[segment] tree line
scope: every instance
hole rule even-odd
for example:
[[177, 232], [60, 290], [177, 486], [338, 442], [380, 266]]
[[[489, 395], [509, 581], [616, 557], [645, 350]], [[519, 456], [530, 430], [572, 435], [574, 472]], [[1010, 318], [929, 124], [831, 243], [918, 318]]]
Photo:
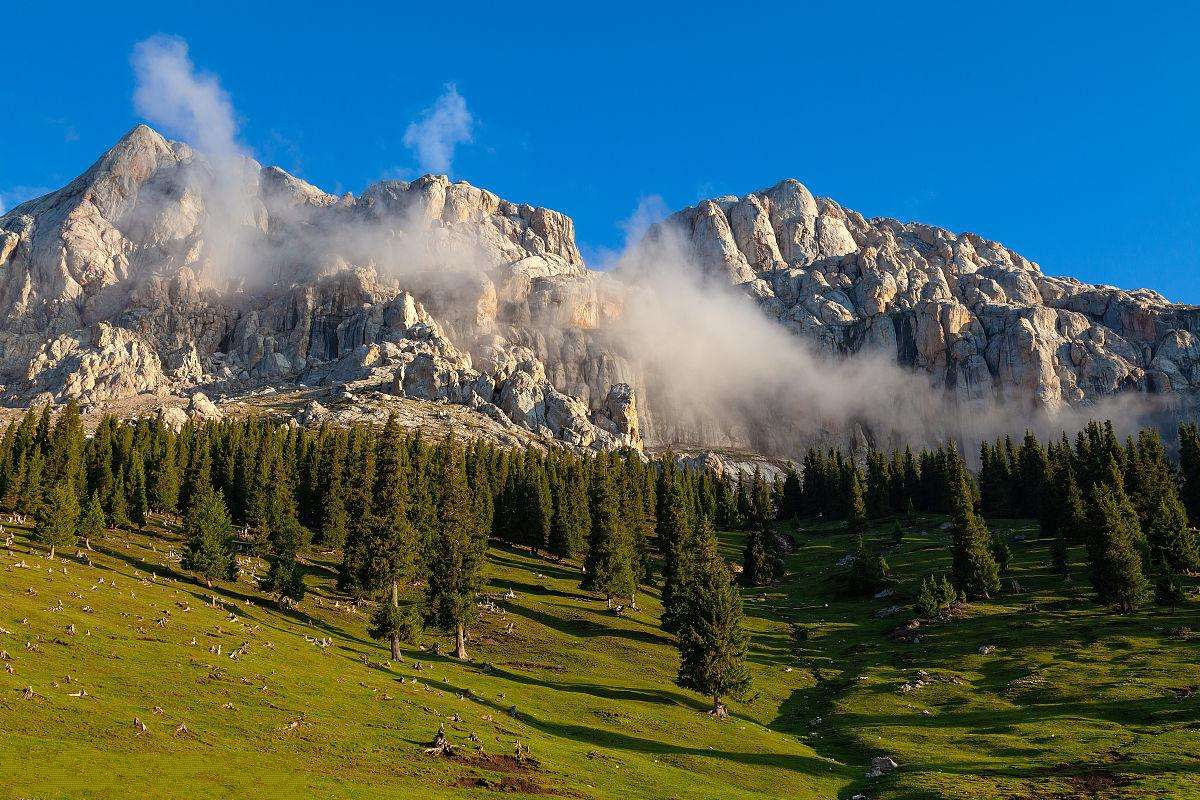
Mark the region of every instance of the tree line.
[[716, 530], [744, 530], [740, 583], [764, 587], [782, 578], [786, 544], [779, 521], [813, 517], [839, 520], [860, 537], [845, 580], [851, 591], [871, 591], [887, 576], [886, 561], [860, 538], [875, 520], [913, 520], [919, 514], [949, 514], [953, 589], [959, 597], [987, 597], [999, 590], [1008, 546], [985, 525], [984, 516], [1034, 516], [1053, 545], [1055, 568], [1065, 572], [1069, 546], [1086, 544], [1090, 577], [1100, 599], [1127, 610], [1142, 602], [1152, 584], [1165, 603], [1180, 599], [1178, 576], [1198, 567], [1193, 524], [1200, 512], [1200, 437], [1194, 424], [1180, 428], [1179, 464], [1170, 461], [1156, 432], [1147, 430], [1121, 444], [1109, 424], [1091, 424], [1075, 436], [1043, 444], [1034, 435], [981, 444], [979, 473], [970, 472], [954, 443], [918, 450], [869, 451], [858, 456], [816, 447], [769, 479], [759, 470], [727, 479], [710, 470], [681, 467], [670, 452], [651, 462], [634, 453], [579, 454], [565, 449], [509, 450], [481, 441], [431, 440], [396, 424], [305, 428], [260, 418], [187, 424], [177, 431], [154, 419], [103, 419], [92, 437], [85, 434], [78, 410], [72, 402], [54, 417], [48, 406], [11, 422], [0, 441], [0, 509], [34, 516], [36, 535], [53, 551], [102, 537], [107, 529], [144, 526], [152, 512], [179, 519], [185, 536], [181, 565], [209, 584], [238, 577], [237, 553], [259, 555], [268, 563], [259, 585], [285, 607], [305, 595], [304, 550], [313, 546], [339, 555], [338, 588], [356, 598], [378, 600], [370, 634], [390, 643], [393, 656], [428, 623], [453, 633], [456, 655], [465, 659], [489, 540], [521, 546], [580, 567], [582, 585], [617, 611], [636, 606], [640, 586], [661, 587], [663, 629], [675, 637], [681, 656], [679, 684], [713, 696], [715, 712], [723, 713], [721, 698], [746, 691], [746, 639], [732, 568], [720, 554]]

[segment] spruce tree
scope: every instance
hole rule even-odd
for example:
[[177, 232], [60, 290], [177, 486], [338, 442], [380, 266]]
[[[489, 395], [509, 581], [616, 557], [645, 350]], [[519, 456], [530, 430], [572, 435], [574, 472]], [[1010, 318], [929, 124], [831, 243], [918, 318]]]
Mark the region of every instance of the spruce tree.
[[683, 615], [687, 599], [685, 588], [690, 575], [690, 563], [694, 553], [694, 543], [692, 535], [692, 523], [686, 507], [680, 476], [672, 465], [666, 464], [661, 471], [658, 482], [656, 525], [656, 542], [663, 559], [662, 568], [663, 582], [661, 627], [668, 632], [675, 632]]
[[958, 470], [957, 478], [953, 480], [950, 501], [952, 509], [952, 549], [954, 582], [958, 589], [969, 597], [988, 598], [1000, 588], [999, 571], [990, 546], [990, 537], [986, 527], [974, 512], [973, 498], [964, 473]]
[[441, 627], [455, 632], [455, 656], [465, 660], [468, 656], [466, 648], [466, 628], [477, 615], [476, 596], [481, 586], [482, 569], [486, 558], [487, 534], [481, 528], [472, 508], [471, 497], [461, 459], [456, 447], [450, 446], [445, 456], [440, 478], [441, 495], [426, 595], [426, 608], [432, 619]]
[[602, 594], [610, 604], [615, 597], [629, 598], [632, 605], [636, 588], [633, 544], [629, 532], [625, 529], [617, 505], [617, 493], [613, 483], [613, 468], [607, 459], [598, 459], [597, 469], [592, 482], [591, 512], [592, 522], [589, 549], [585, 564], [586, 572], [582, 588]]
[[850, 479], [848, 483], [848, 497], [846, 517], [846, 528], [849, 533], [859, 535], [866, 533], [868, 525], [867, 515], [862, 483], [858, 470], [856, 468], [850, 471]]
[[1179, 427], [1180, 496], [1193, 526], [1200, 526], [1200, 430], [1195, 423], [1185, 423]]
[[147, 522], [148, 506], [149, 506], [146, 488], [146, 482], [143, 459], [138, 455], [131, 462], [126, 483], [128, 514], [130, 521], [140, 528], [144, 528]]
[[743, 567], [740, 579], [742, 585], [749, 587], [759, 587], [772, 585], [782, 575], [783, 565], [773, 533], [763, 525], [755, 525], [747, 534], [743, 550]]
[[1200, 566], [1200, 556], [1197, 552], [1195, 533], [1189, 526], [1186, 512], [1176, 493], [1172, 490], [1160, 494], [1156, 508], [1148, 516], [1145, 532], [1150, 549], [1166, 571], [1176, 574], [1190, 572]]
[[298, 554], [307, 542], [308, 533], [294, 516], [282, 516], [275, 522], [270, 539], [270, 550], [266, 556], [268, 571], [260, 581], [260, 590], [274, 596], [280, 608], [285, 609], [302, 599], [306, 592], [303, 566], [299, 563]]
[[588, 489], [586, 473], [574, 458], [566, 468], [564, 477], [559, 481], [554, 498], [549, 551], [561, 559], [575, 559], [582, 556], [587, 544], [591, 526], [588, 503]]
[[80, 514], [80, 510], [74, 487], [65, 482], [60, 482], [47, 487], [35, 514], [34, 536], [39, 541], [49, 547], [49, 559], [54, 561], [56, 549], [72, 546], [76, 543], [77, 527]]
[[1136, 517], [1128, 512], [1114, 487], [1101, 484], [1092, 493], [1087, 546], [1092, 584], [1099, 600], [1115, 606], [1122, 612], [1131, 611], [1139, 605], [1146, 592], [1148, 585], [1142, 570], [1142, 562], [1138, 550], [1139, 535], [1136, 529]]
[[153, 508], [167, 514], [177, 513], [180, 488], [180, 478], [175, 458], [174, 437], [167, 437], [154, 472], [151, 487], [151, 503]]
[[182, 562], [183, 568], [196, 572], [204, 580], [207, 587], [211, 588], [214, 580], [235, 580], [238, 574], [232, 521], [222, 494], [211, 487], [199, 486], [197, 492], [191, 496], [189, 512], [185, 522], [186, 541]]
[[700, 524], [696, 537], [695, 565], [687, 587], [688, 606], [679, 627], [678, 640], [680, 663], [676, 683], [681, 687], [713, 698], [712, 714], [721, 717], [728, 716], [722, 700], [726, 697], [742, 698], [751, 686], [746, 661], [749, 638], [743, 626], [742, 601], [723, 560], [718, 554], [715, 535], [709, 522], [704, 519]]
[[783, 486], [782, 497], [780, 505], [780, 518], [789, 520], [797, 517], [801, 514], [803, 503], [803, 493], [800, 475], [796, 468], [795, 464], [789, 461], [786, 468]]
[[92, 492], [80, 516], [78, 528], [78, 535], [84, 539], [86, 549], [90, 549], [92, 539], [98, 539], [104, 536], [106, 529], [106, 519], [102, 505], [97, 494]]

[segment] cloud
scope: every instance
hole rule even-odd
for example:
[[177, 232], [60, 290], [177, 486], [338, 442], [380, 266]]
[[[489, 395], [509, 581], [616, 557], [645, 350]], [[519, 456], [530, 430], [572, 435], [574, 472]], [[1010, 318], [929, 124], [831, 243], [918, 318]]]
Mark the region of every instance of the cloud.
[[422, 172], [450, 173], [456, 145], [472, 142], [472, 126], [474, 121], [464, 98], [459, 94], [455, 85], [451, 83], [446, 85], [444, 92], [432, 106], [424, 111], [420, 119], [411, 123], [406, 130], [403, 139], [404, 145], [413, 151], [418, 165]]
[[131, 58], [136, 80], [134, 103], [137, 112], [154, 124], [189, 142], [211, 159], [228, 160], [243, 157], [247, 150], [237, 141], [237, 126], [231, 101], [215, 75], [197, 71], [190, 58], [187, 43], [177, 36], [155, 35], [136, 44]]

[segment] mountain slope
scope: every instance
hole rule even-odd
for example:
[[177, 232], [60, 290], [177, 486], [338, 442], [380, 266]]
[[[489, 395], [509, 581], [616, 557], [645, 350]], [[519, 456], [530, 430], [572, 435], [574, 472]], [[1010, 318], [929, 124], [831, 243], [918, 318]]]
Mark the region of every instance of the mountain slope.
[[1151, 290], [1128, 291], [1042, 275], [1040, 267], [1000, 244], [969, 233], [957, 235], [936, 227], [884, 218], [868, 219], [826, 198], [816, 198], [794, 179], [745, 196], [711, 199], [673, 215], [665, 224], [680, 233], [699, 268], [742, 286], [774, 320], [833, 355], [878, 350], [905, 365], [929, 373], [932, 383], [961, 401], [1014, 400], [1045, 408], [1093, 402], [1125, 392], [1173, 394], [1190, 405], [1200, 384], [1200, 308], [1175, 305]]
[[[0, 218], [0, 400], [12, 405], [73, 397], [96, 411], [112, 406], [146, 408], [201, 390], [223, 402], [268, 387], [340, 387], [460, 405], [549, 442], [600, 448], [671, 444], [753, 448], [791, 456], [804, 441], [759, 435], [764, 426], [786, 430], [796, 421], [773, 413], [752, 425], [737, 417], [765, 404], [751, 373], [723, 409], [685, 407], [709, 393], [702, 380], [682, 392], [663, 383], [661, 340], [683, 337], [706, 349], [705, 331], [725, 324], [705, 301], [686, 311], [688, 325], [652, 334], [630, 331], [627, 309], [655, 289], [634, 271], [596, 272], [582, 263], [571, 220], [559, 212], [506, 201], [489, 192], [438, 176], [375, 184], [356, 197], [330, 195], [280, 170], [245, 159], [214, 161], [139, 125], [77, 180]], [[769, 319], [817, 354], [813, 375], [796, 375], [796, 385], [818, 382], [839, 362], [869, 353], [925, 378], [937, 406], [975, 414], [1004, 405], [1018, 425], [1033, 411], [1090, 407], [1114, 398], [1153, 399], [1152, 408], [1178, 414], [1195, 409], [1200, 382], [1200, 309], [1170, 303], [1151, 290], [1126, 291], [1045, 276], [1037, 265], [996, 242], [915, 223], [865, 218], [789, 180], [747, 196], [715, 198], [679, 212], [654, 229], [647, 241], [677, 240], [686, 271], [750, 296]], [[714, 354], [703, 370], [715, 377], [743, 358], [771, 359], [733, 330], [734, 348]], [[834, 419], [803, 427], [837, 434], [855, 420]]]

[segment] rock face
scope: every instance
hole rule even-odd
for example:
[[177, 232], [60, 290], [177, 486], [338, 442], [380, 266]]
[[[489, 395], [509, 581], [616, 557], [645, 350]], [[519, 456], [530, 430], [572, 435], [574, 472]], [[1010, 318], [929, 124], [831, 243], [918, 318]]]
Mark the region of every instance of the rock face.
[[[96, 405], [147, 393], [191, 395], [189, 417], [207, 419], [221, 412], [197, 388], [220, 394], [286, 382], [366, 387], [424, 400], [461, 404], [549, 438], [581, 447], [615, 448], [641, 445], [633, 395], [610, 358], [584, 342], [611, 309], [598, 279], [582, 263], [570, 218], [555, 211], [503, 201], [492, 193], [437, 176], [375, 184], [358, 197], [329, 195], [281, 171], [248, 161], [232, 166], [211, 164], [184, 144], [170, 142], [140, 125], [72, 184], [0, 216], [0, 381], [6, 401], [20, 403], [38, 395]], [[550, 373], [543, 358], [556, 356]]]
[[1000, 244], [969, 233], [957, 235], [936, 227], [881, 218], [867, 219], [827, 198], [815, 198], [801, 183], [790, 179], [758, 193], [709, 200], [675, 214], [663, 225], [678, 231], [699, 268], [742, 286], [770, 317], [833, 356], [873, 349], [895, 356], [898, 362], [928, 373], [933, 383], [961, 400], [1017, 400], [1048, 408], [1091, 402], [1126, 391], [1175, 395], [1190, 405], [1200, 384], [1200, 308], [1173, 304], [1151, 290], [1126, 291], [1043, 275], [1039, 266]]
[[[520, 430], [520, 437], [607, 449], [657, 444], [653, 417], [671, 412], [649, 407], [637, 357], [614, 334], [634, 285], [584, 266], [569, 218], [555, 211], [508, 202], [487, 191], [438, 176], [375, 184], [359, 195], [332, 196], [272, 166], [212, 163], [187, 146], [139, 125], [79, 178], [0, 217], [0, 401], [20, 405], [40, 396], [98, 407], [135, 397], [190, 398], [168, 410], [172, 424], [222, 415], [222, 396], [283, 387], [336, 387], [342, 400], [364, 392], [465, 407], [490, 431]], [[928, 375], [933, 385], [959, 401], [1014, 400], [1046, 408], [1088, 403], [1124, 392], [1154, 393], [1193, 405], [1200, 382], [1200, 311], [1144, 290], [1131, 292], [1043, 275], [1037, 265], [997, 243], [924, 225], [865, 218], [788, 180], [759, 193], [708, 200], [673, 216], [651, 235], [677, 230], [698, 269], [741, 287], [771, 319], [835, 357], [876, 350]], [[315, 423], [329, 414], [315, 406], [296, 418]]]

